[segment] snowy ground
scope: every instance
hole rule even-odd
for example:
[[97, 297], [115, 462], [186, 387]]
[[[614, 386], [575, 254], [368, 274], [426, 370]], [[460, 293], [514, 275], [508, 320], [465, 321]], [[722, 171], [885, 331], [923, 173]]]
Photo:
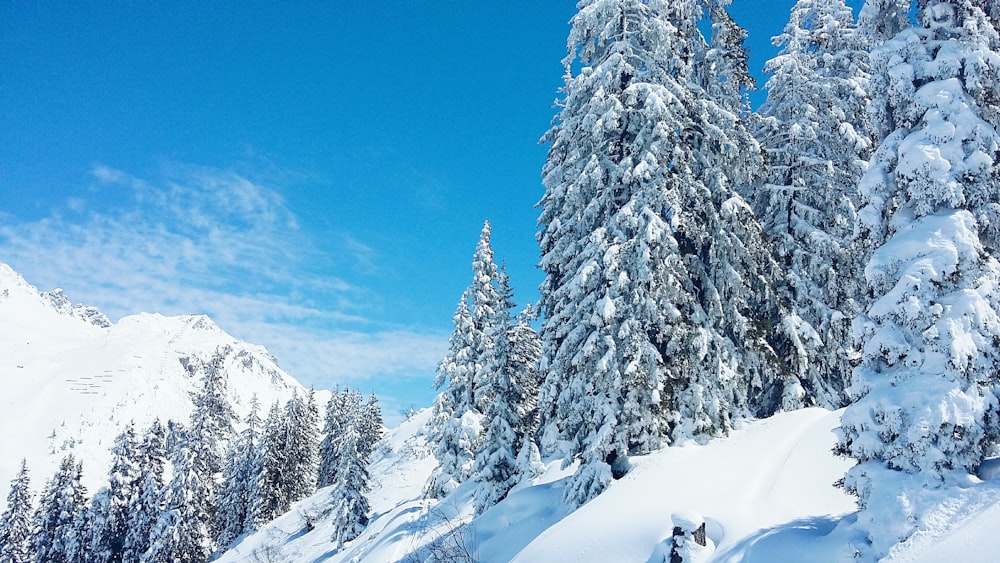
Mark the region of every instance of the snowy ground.
[[[706, 444], [674, 447], [633, 459], [632, 471], [591, 502], [572, 512], [561, 502], [563, 480], [574, 468], [561, 469], [558, 461], [550, 462], [547, 473], [513, 491], [504, 502], [472, 520], [472, 486], [465, 484], [441, 502], [421, 499], [421, 488], [435, 465], [420, 429], [430, 414], [425, 410], [388, 434], [373, 462], [372, 521], [364, 535], [340, 549], [329, 541], [334, 531], [323, 516], [331, 492], [323, 489], [258, 533], [245, 539], [221, 558], [222, 562], [284, 561], [379, 562], [427, 560], [431, 543], [452, 553], [467, 553], [479, 561], [634, 563], [660, 562], [674, 524], [670, 518], [675, 512], [699, 513], [706, 521], [711, 546], [702, 561], [763, 563], [855, 561], [852, 543], [860, 540], [853, 526], [854, 500], [832, 485], [852, 463], [831, 454], [840, 412], [806, 409], [747, 424], [729, 437]], [[893, 552], [889, 560], [926, 563], [946, 561], [979, 562], [996, 561], [1000, 540], [992, 531], [1000, 528], [1000, 486], [988, 481], [942, 510], [939, 529], [923, 532]]]

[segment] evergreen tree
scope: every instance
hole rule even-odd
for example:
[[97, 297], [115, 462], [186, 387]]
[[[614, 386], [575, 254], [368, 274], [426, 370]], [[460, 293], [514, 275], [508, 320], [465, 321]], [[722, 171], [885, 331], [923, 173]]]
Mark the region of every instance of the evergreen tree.
[[425, 488], [425, 495], [432, 497], [439, 497], [448, 493], [471, 476], [477, 447], [482, 429], [484, 409], [492, 399], [484, 358], [493, 350], [497, 333], [492, 327], [495, 322], [500, 304], [497, 269], [491, 244], [491, 227], [488, 221], [484, 224], [473, 258], [473, 280], [461, 298], [453, 320], [455, 326], [451, 336], [449, 352], [439, 365], [435, 380], [435, 387], [443, 390], [436, 398], [429, 430], [430, 441], [434, 444], [438, 466], [432, 474]]
[[[1000, 198], [1000, 134], [983, 116], [996, 109], [997, 99], [978, 85], [995, 82], [998, 35], [979, 2], [930, 0], [919, 3], [918, 26], [903, 31], [872, 54], [879, 92], [892, 132], [881, 142], [859, 187], [865, 206], [860, 210], [861, 235], [876, 248], [864, 272], [872, 301], [855, 326], [864, 350], [850, 390], [853, 403], [843, 414], [838, 450], [858, 460], [844, 480], [845, 488], [859, 497], [858, 524], [869, 532], [874, 557], [883, 556], [893, 544], [910, 536], [917, 527], [935, 525], [922, 520], [935, 501], [934, 490], [951, 483], [967, 483], [985, 456], [995, 452], [1000, 434], [997, 367], [1000, 362], [1000, 265], [983, 241], [991, 238], [991, 213]], [[878, 507], [878, 517], [868, 508]]]
[[116, 563], [123, 560], [125, 539], [131, 524], [131, 509], [139, 493], [140, 477], [140, 470], [139, 448], [135, 434], [134, 424], [130, 423], [116, 438], [112, 450], [112, 463], [109, 474], [108, 485], [97, 492], [91, 502], [89, 521], [87, 532], [88, 548], [91, 561], [103, 563], [111, 562]]
[[545, 471], [545, 466], [542, 461], [539, 449], [533, 438], [529, 435], [525, 435], [518, 453], [516, 461], [517, 467], [518, 481], [529, 480], [539, 476]]
[[492, 398], [488, 377], [484, 374], [486, 357], [495, 346], [496, 331], [494, 325], [502, 307], [500, 289], [498, 285], [499, 273], [495, 260], [491, 242], [492, 230], [490, 223], [485, 220], [472, 262], [473, 278], [469, 289], [472, 330], [470, 335], [473, 349], [472, 354], [475, 364], [475, 373], [472, 384], [473, 402], [470, 408], [480, 414], [486, 411], [486, 405]]
[[[473, 472], [479, 482], [475, 494], [475, 511], [481, 513], [504, 498], [520, 477], [517, 460], [518, 451], [525, 436], [534, 429], [533, 395], [537, 392], [537, 378], [533, 365], [537, 355], [531, 337], [524, 329], [524, 322], [519, 320], [519, 330], [515, 332], [511, 324], [510, 311], [514, 306], [512, 293], [506, 273], [502, 268], [498, 275], [498, 306], [490, 326], [489, 338], [493, 346], [484, 353], [481, 379], [491, 398], [486, 407], [485, 416], [487, 427], [477, 448]], [[515, 351], [515, 338], [518, 347]]]
[[219, 475], [222, 469], [222, 453], [226, 445], [234, 433], [235, 413], [226, 396], [226, 377], [225, 362], [232, 353], [232, 348], [225, 346], [218, 349], [208, 363], [203, 366], [202, 386], [192, 397], [194, 406], [189, 427], [185, 435], [185, 447], [197, 451], [196, 461], [197, 469], [207, 476]]
[[[542, 287], [543, 340], [541, 407], [543, 447], [550, 453], [560, 453], [583, 463], [566, 490], [567, 501], [580, 504], [603, 490], [628, 454], [648, 451], [672, 439], [691, 437], [702, 439], [727, 432], [734, 417], [768, 415], [783, 406], [798, 406], [800, 388], [775, 350], [787, 348], [779, 329], [783, 316], [775, 290], [780, 272], [767, 250], [758, 222], [736, 189], [751, 184], [764, 161], [741, 116], [736, 84], [740, 82], [740, 55], [719, 55], [725, 64], [706, 70], [708, 45], [698, 28], [704, 6], [694, 1], [589, 0], [581, 2], [570, 33], [562, 111], [545, 139], [551, 143], [543, 177], [539, 240], [545, 277]], [[720, 46], [742, 33], [724, 22], [719, 12]], [[725, 77], [734, 84], [713, 87]]]
[[520, 440], [511, 426], [520, 426], [515, 405], [521, 394], [518, 390], [513, 389], [516, 379], [513, 374], [514, 366], [511, 360], [511, 349], [509, 337], [511, 331], [510, 312], [514, 305], [506, 273], [502, 269], [498, 274], [497, 306], [490, 321], [488, 338], [492, 346], [484, 351], [481, 371], [479, 377], [491, 399], [485, 406], [484, 419], [488, 425], [478, 445], [474, 462], [473, 473], [479, 482], [475, 494], [475, 512], [479, 514], [503, 499], [516, 482], [516, 450]]
[[[214, 548], [213, 542], [219, 535], [218, 525], [217, 484], [223, 469], [223, 453], [234, 432], [234, 423], [236, 416], [226, 396], [225, 362], [232, 352], [231, 347], [225, 346], [218, 349], [207, 364], [203, 366], [202, 386], [193, 397], [194, 409], [181, 448], [185, 451], [181, 458], [184, 471], [194, 472], [194, 475], [183, 475], [171, 482], [170, 500], [184, 517], [193, 516], [198, 517], [198, 522], [186, 522], [182, 524], [195, 531], [196, 541], [211, 552]], [[188, 491], [191, 505], [179, 498], [185, 495], [175, 487], [194, 486], [195, 490]], [[204, 533], [209, 539], [206, 543], [203, 537]]]
[[[66, 533], [65, 546], [66, 561], [70, 563], [88, 563], [99, 558], [99, 554], [95, 553], [93, 549], [94, 539], [92, 532], [96, 523], [100, 528], [105, 528], [99, 521], [108, 511], [97, 513], [92, 502], [90, 507], [82, 506], [81, 510], [74, 516], [72, 525]], [[95, 495], [93, 501], [99, 503], [106, 503], [107, 497], [103, 495]]]
[[235, 415], [226, 397], [225, 363], [233, 351], [229, 346], [218, 348], [208, 363], [198, 367], [202, 373], [202, 386], [192, 397], [194, 407], [189, 426], [180, 433], [172, 431], [168, 441], [173, 450], [173, 476], [164, 494], [165, 506], [150, 532], [149, 549], [141, 556], [144, 561], [158, 562], [171, 560], [206, 561], [216, 548], [215, 540], [220, 536], [217, 485], [223, 469], [223, 451], [232, 436]]
[[359, 409], [355, 422], [355, 427], [359, 433], [358, 449], [362, 456], [369, 459], [373, 452], [375, 444], [381, 439], [383, 432], [383, 420], [380, 407], [376, 396], [373, 392], [364, 406]]
[[20, 471], [17, 476], [11, 483], [11, 488], [8, 494], [6, 508], [0, 516], [0, 563], [28, 563], [33, 560], [31, 544], [32, 526], [32, 497], [30, 489], [30, 478], [26, 462], [23, 458]]
[[774, 42], [782, 51], [764, 67], [772, 73], [758, 133], [768, 155], [768, 173], [752, 198], [754, 209], [775, 242], [776, 254], [788, 271], [788, 288], [793, 309], [804, 323], [792, 318], [788, 330], [807, 365], [801, 366], [807, 391], [821, 405], [834, 409], [846, 403], [846, 389], [857, 353], [852, 345], [850, 324], [859, 311], [862, 294], [859, 279], [866, 249], [852, 244], [857, 211], [857, 184], [865, 169], [872, 143], [863, 118], [867, 100], [867, 56], [855, 27], [851, 10], [842, 0], [799, 0], [792, 8], [788, 24]]
[[284, 430], [286, 436], [284, 440], [286, 467], [281, 485], [284, 490], [283, 496], [289, 505], [310, 495], [315, 491], [318, 466], [319, 417], [312, 390], [305, 400], [296, 393], [285, 405]]
[[160, 515], [150, 534], [149, 547], [140, 560], [150, 563], [165, 563], [177, 561], [200, 563], [207, 561], [214, 550], [211, 507], [215, 504], [208, 501], [214, 492], [214, 483], [205, 482], [198, 449], [183, 448], [176, 453], [172, 479], [166, 491], [166, 507]]
[[698, 85], [705, 91], [707, 96], [726, 108], [736, 112], [743, 118], [750, 117], [749, 93], [756, 89], [754, 80], [749, 71], [749, 56], [744, 46], [748, 34], [745, 29], [738, 25], [726, 10], [733, 0], [704, 0], [709, 18], [711, 33], [711, 41], [703, 56], [703, 61], [694, 67], [697, 74], [702, 75]]
[[164, 508], [164, 472], [166, 464], [166, 431], [157, 418], [147, 431], [139, 448], [139, 473], [137, 478], [136, 493], [128, 508], [128, 521], [127, 530], [123, 544], [122, 561], [139, 561], [141, 557], [148, 549], [152, 531]]
[[338, 467], [338, 461], [336, 456], [337, 448], [343, 430], [350, 422], [350, 414], [348, 410], [349, 397], [350, 391], [346, 388], [341, 392], [339, 388], [335, 387], [326, 406], [324, 426], [322, 431], [323, 437], [319, 446], [319, 461], [317, 483], [319, 489], [333, 484], [336, 480], [336, 471]]
[[78, 514], [86, 510], [86, 490], [81, 483], [82, 465], [77, 463], [72, 454], [67, 454], [61, 461], [59, 468], [42, 492], [38, 506], [33, 515], [33, 533], [31, 541], [34, 560], [58, 563], [74, 561], [71, 557], [77, 542], [77, 529], [75, 525]]
[[253, 511], [253, 521], [254, 527], [262, 526], [287, 511], [291, 503], [287, 496], [287, 491], [284, 485], [286, 478], [287, 457], [286, 446], [287, 437], [285, 415], [277, 400], [272, 406], [265, 422], [261, 440], [261, 469], [258, 479], [257, 488], [259, 492]]
[[510, 391], [515, 395], [512, 404], [516, 412], [514, 431], [518, 437], [533, 436], [538, 426], [538, 394], [541, 381], [538, 366], [539, 359], [541, 355], [541, 340], [537, 332], [530, 323], [536, 319], [535, 309], [529, 304], [518, 316], [508, 335], [510, 350], [508, 359], [512, 381]]
[[360, 437], [355, 427], [351, 425], [344, 429], [343, 438], [340, 442], [336, 457], [340, 460], [340, 466], [336, 472], [337, 480], [332, 489], [332, 503], [334, 531], [332, 541], [339, 546], [356, 538], [368, 524], [370, 508], [366, 495], [369, 491], [368, 459], [357, 448]]
[[245, 427], [240, 436], [230, 447], [218, 494], [219, 518], [217, 544], [222, 548], [226, 547], [242, 534], [254, 529], [252, 513], [258, 493], [256, 487], [258, 483], [257, 478], [261, 472], [260, 437], [262, 422], [258, 414], [259, 405], [255, 394], [251, 401], [250, 409], [245, 421]]

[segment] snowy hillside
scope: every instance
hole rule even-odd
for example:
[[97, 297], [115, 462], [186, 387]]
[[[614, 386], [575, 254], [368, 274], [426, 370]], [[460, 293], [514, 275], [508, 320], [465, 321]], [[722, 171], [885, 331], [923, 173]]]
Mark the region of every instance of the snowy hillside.
[[[778, 415], [770, 419], [750, 423], [730, 436], [707, 444], [667, 448], [632, 460], [633, 470], [595, 499], [573, 512], [562, 502], [562, 490], [573, 467], [562, 470], [554, 460], [542, 476], [515, 489], [507, 499], [473, 520], [471, 487], [466, 483], [442, 501], [423, 500], [420, 489], [436, 465], [421, 431], [431, 412], [427, 409], [388, 433], [372, 461], [372, 522], [360, 537], [339, 550], [329, 537], [335, 532], [325, 511], [330, 509], [331, 489], [323, 489], [222, 556], [220, 562], [261, 561], [359, 561], [368, 562], [423, 561], [442, 554], [467, 555], [478, 561], [571, 562], [661, 562], [678, 512], [703, 516], [710, 545], [700, 561], [739, 562], [833, 562], [854, 560], [852, 543], [859, 541], [853, 526], [855, 501], [833, 485], [853, 462], [831, 454], [841, 413], [813, 408]], [[891, 554], [888, 561], [928, 562], [941, 561], [992, 562], [1000, 539], [987, 531], [1000, 526], [1000, 504], [995, 503], [1000, 487], [988, 483], [988, 490], [980, 488], [972, 498], [956, 499], [938, 519], [938, 529], [922, 533], [919, 540]]]
[[11, 479], [15, 476], [22, 458], [26, 458], [34, 479], [39, 485], [49, 478], [68, 450], [84, 462], [83, 482], [92, 492], [106, 478], [112, 441], [122, 426], [132, 420], [143, 429], [154, 419], [186, 421], [192, 408], [190, 393], [198, 386], [197, 366], [221, 352], [227, 377], [227, 396], [238, 415], [243, 416], [254, 393], [264, 406], [280, 398], [283, 402], [302, 386], [280, 369], [264, 348], [236, 340], [204, 316], [167, 317], [151, 314], [130, 315], [112, 325], [95, 307], [73, 306], [61, 291], [39, 292], [5, 264], [0, 264], [0, 437], [0, 503], [4, 502]]

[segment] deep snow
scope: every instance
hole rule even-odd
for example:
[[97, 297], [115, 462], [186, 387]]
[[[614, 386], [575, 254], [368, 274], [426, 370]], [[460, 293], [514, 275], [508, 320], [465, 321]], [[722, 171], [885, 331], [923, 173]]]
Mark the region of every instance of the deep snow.
[[[856, 508], [854, 500], [833, 485], [853, 462], [832, 454], [840, 413], [814, 408], [780, 414], [769, 419], [747, 423], [728, 437], [702, 445], [693, 443], [630, 459], [633, 470], [598, 497], [573, 512], [562, 503], [563, 480], [576, 468], [550, 459], [545, 474], [516, 488], [506, 499], [476, 519], [472, 518], [473, 484], [465, 483], [442, 501], [422, 499], [421, 488], [436, 464], [422, 432], [430, 409], [421, 412], [386, 435], [373, 460], [372, 521], [365, 533], [339, 550], [329, 539], [334, 531], [323, 517], [331, 491], [324, 489], [254, 535], [245, 538], [221, 558], [222, 562], [273, 560], [289, 561], [380, 562], [428, 560], [433, 541], [455, 553], [465, 550], [478, 561], [641, 563], [661, 561], [674, 525], [674, 513], [697, 514], [706, 519], [711, 548], [703, 552], [704, 561], [762, 563], [855, 561], [853, 544], [863, 540], [852, 525]], [[938, 517], [939, 529], [924, 531], [892, 552], [889, 561], [923, 562], [960, 561], [972, 563], [994, 561], [1000, 547], [1000, 536], [991, 532], [1000, 526], [1000, 485], [987, 481], [951, 503]], [[312, 531], [305, 523], [312, 518]]]

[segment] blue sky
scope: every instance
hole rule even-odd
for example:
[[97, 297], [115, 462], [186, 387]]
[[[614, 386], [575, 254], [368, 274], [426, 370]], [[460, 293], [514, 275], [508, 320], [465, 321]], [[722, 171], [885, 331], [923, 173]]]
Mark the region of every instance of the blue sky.
[[[491, 220], [497, 258], [506, 262], [520, 304], [535, 300], [540, 280], [534, 235], [545, 147], [537, 143], [552, 119], [573, 2], [512, 0], [505, 2], [389, 0], [368, 2], [0, 2], [0, 257], [42, 290], [62, 286], [72, 299], [101, 307], [112, 319], [142, 311], [170, 314], [207, 313], [233, 335], [268, 347], [290, 374], [321, 389], [339, 383], [380, 394], [389, 414], [431, 404], [433, 369], [446, 349], [453, 310], [470, 277], [470, 261], [483, 220]], [[774, 52], [768, 40], [782, 28], [792, 1], [736, 1], [732, 13], [751, 33], [752, 68], [757, 72]]]

